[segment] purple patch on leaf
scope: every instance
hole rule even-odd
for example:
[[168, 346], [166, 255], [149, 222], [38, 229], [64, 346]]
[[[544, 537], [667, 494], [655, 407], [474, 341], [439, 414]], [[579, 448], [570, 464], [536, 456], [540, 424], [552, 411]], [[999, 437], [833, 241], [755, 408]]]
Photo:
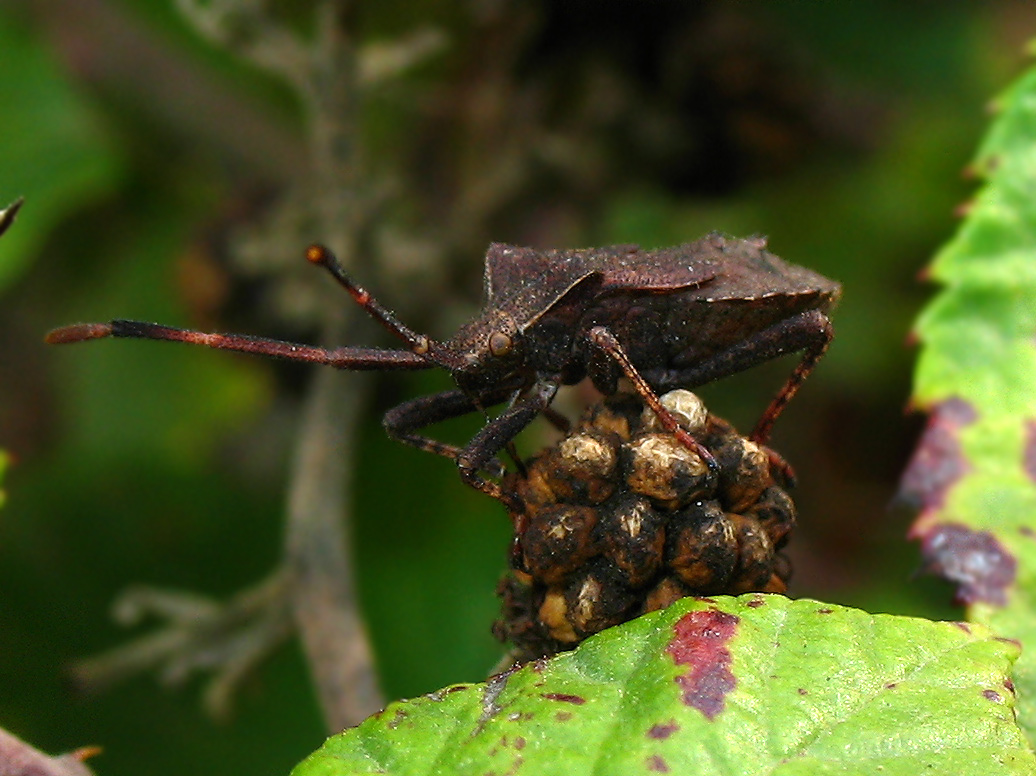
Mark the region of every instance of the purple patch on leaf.
[[647, 737], [658, 740], [664, 740], [680, 729], [675, 720], [671, 720], [667, 723], [654, 725], [647, 731]]
[[672, 656], [675, 665], [688, 666], [689, 670], [675, 678], [682, 690], [684, 703], [699, 710], [708, 719], [713, 719], [724, 709], [726, 696], [736, 685], [736, 679], [730, 670], [731, 658], [727, 645], [736, 632], [740, 620], [737, 616], [713, 609], [686, 613], [674, 626], [674, 636], [665, 650]]
[[965, 604], [972, 604], [980, 601], [1002, 606], [1007, 603], [1007, 589], [1014, 583], [1016, 572], [1016, 560], [989, 532], [972, 530], [966, 526], [957, 524], [938, 524], [923, 536], [921, 548], [925, 571], [941, 577], [957, 585], [955, 601]]
[[950, 489], [968, 470], [968, 464], [960, 449], [959, 430], [976, 420], [977, 414], [972, 405], [960, 398], [953, 397], [934, 406], [930, 413], [927, 425], [900, 481], [899, 498], [911, 505], [924, 511], [935, 510], [942, 506]]
[[646, 765], [648, 771], [658, 773], [669, 773], [670, 770], [665, 760], [661, 756], [655, 755], [647, 757]]

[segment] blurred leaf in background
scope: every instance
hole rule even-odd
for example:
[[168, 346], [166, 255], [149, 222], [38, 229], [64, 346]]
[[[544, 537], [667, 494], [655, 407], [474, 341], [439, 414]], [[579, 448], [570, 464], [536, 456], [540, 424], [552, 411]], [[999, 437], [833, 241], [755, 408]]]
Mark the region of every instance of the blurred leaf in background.
[[10, 231], [0, 245], [0, 291], [13, 282], [39, 252], [48, 235], [66, 218], [86, 204], [114, 191], [125, 164], [117, 143], [106, 126], [103, 115], [91, 102], [89, 96], [70, 82], [48, 48], [40, 44], [31, 27], [7, 15], [0, 15], [0, 72], [5, 73], [0, 83], [0, 103], [3, 107], [3, 118], [0, 122], [0, 198], [6, 205], [20, 195], [33, 203], [21, 218], [18, 229]]

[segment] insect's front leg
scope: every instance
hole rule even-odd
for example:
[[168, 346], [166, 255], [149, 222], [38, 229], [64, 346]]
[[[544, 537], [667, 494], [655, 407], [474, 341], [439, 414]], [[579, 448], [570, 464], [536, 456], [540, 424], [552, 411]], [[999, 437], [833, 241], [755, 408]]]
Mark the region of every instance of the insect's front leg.
[[462, 479], [471, 486], [506, 503], [516, 514], [520, 509], [520, 505], [510, 503], [498, 484], [484, 479], [481, 473], [486, 470], [496, 454], [506, 447], [517, 435], [547, 408], [557, 393], [560, 380], [556, 379], [541, 379], [519, 394], [511, 405], [488, 423], [457, 456], [457, 463]]
[[590, 329], [587, 336], [590, 344], [616, 362], [624, 374], [631, 382], [637, 392], [654, 413], [665, 430], [674, 435], [681, 444], [698, 454], [709, 470], [710, 479], [714, 480], [718, 475], [719, 468], [712, 453], [677, 422], [675, 417], [661, 402], [658, 395], [645, 378], [637, 369], [613, 333], [604, 326], [597, 326]]
[[[500, 390], [483, 398], [481, 406], [467, 393], [458, 389], [454, 389], [431, 395], [420, 397], [407, 401], [387, 411], [383, 418], [383, 426], [391, 438], [422, 450], [456, 460], [462, 452], [462, 448], [435, 440], [415, 432], [429, 425], [480, 410], [487, 406], [492, 406], [503, 401], [512, 393], [514, 389]], [[503, 468], [499, 463], [495, 463], [495, 474], [502, 474]]]

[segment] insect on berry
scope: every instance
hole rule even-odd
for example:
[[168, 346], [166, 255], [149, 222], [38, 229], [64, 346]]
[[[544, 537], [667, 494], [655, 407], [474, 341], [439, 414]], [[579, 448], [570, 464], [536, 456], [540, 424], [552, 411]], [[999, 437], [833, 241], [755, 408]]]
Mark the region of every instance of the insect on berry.
[[[550, 406], [560, 386], [574, 384], [588, 377], [602, 394], [614, 394], [620, 378], [627, 378], [662, 427], [702, 460], [713, 480], [720, 470], [711, 453], [659, 402], [658, 393], [696, 387], [794, 351], [803, 353], [800, 362], [760, 418], [749, 439], [764, 444], [778, 416], [827, 348], [833, 333], [827, 314], [840, 294], [840, 285], [818, 274], [787, 263], [765, 250], [763, 239], [735, 239], [713, 234], [692, 243], [656, 251], [625, 245], [593, 249], [540, 251], [501, 244], [492, 244], [486, 254], [484, 279], [485, 303], [480, 314], [443, 342], [411, 330], [349, 276], [328, 249], [314, 245], [306, 251], [307, 260], [324, 268], [370, 316], [406, 345], [406, 349], [354, 347], [326, 348], [235, 334], [212, 334], [128, 320], [68, 326], [49, 332], [47, 342], [62, 344], [109, 337], [167, 340], [352, 370], [416, 370], [440, 367], [450, 373], [458, 388], [404, 402], [385, 413], [384, 424], [389, 435], [405, 443], [455, 460], [464, 482], [498, 499], [509, 498], [489, 476], [502, 473], [496, 457], [539, 414], [561, 423]], [[463, 447], [445, 444], [418, 433], [427, 425], [504, 403], [508, 405]]]

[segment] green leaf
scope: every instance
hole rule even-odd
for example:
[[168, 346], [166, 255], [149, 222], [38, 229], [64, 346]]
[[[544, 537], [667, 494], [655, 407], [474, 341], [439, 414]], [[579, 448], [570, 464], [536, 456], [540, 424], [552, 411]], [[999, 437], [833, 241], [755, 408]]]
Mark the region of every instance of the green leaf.
[[84, 98], [65, 77], [54, 59], [53, 50], [27, 29], [18, 25], [0, 9], [0, 103], [4, 107], [0, 119], [0, 207], [5, 207], [21, 195], [26, 201], [16, 226], [8, 231], [0, 243], [0, 290], [19, 276], [50, 230], [66, 214], [113, 187], [119, 165], [116, 150], [98, 118]]
[[959, 230], [932, 265], [930, 275], [944, 286], [918, 321], [916, 332], [922, 346], [916, 375], [913, 402], [930, 413], [929, 425], [903, 478], [903, 494], [921, 508], [911, 534], [921, 541], [926, 568], [956, 584], [958, 600], [968, 605], [968, 617], [1020, 641], [1026, 647], [1017, 668], [1021, 723], [1032, 741], [1036, 735], [1036, 152], [1036, 72], [1033, 68], [997, 101], [998, 114], [973, 166], [985, 180]]
[[1007, 673], [1018, 652], [1016, 643], [993, 637], [984, 627], [884, 615], [773, 595], [751, 594], [737, 598], [689, 599], [592, 637], [575, 651], [506, 672], [480, 685], [455, 685], [425, 697], [394, 703], [356, 727], [333, 737], [293, 771], [293, 776], [344, 776], [348, 774], [588, 774], [670, 773], [717, 774], [938, 774], [1032, 774], [1036, 761], [1014, 721], [1014, 697]]

